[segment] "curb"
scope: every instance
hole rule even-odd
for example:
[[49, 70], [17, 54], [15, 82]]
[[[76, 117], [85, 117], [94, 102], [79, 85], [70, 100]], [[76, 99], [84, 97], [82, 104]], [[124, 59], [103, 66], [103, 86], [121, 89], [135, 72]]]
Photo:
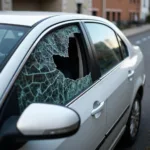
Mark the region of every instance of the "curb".
[[146, 32], [150, 30], [150, 25], [147, 25], [143, 26], [134, 28], [126, 29], [127, 30], [122, 30], [122, 31], [125, 35], [125, 36], [129, 37], [137, 35], [141, 33], [142, 33]]

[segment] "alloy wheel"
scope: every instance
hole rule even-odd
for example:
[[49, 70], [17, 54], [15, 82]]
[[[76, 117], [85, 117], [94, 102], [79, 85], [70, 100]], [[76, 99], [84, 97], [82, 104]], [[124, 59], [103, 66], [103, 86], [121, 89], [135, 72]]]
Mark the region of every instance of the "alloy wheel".
[[130, 134], [133, 139], [136, 135], [138, 131], [140, 120], [140, 105], [138, 100], [137, 99], [134, 103], [133, 107], [132, 108], [131, 116], [130, 121]]

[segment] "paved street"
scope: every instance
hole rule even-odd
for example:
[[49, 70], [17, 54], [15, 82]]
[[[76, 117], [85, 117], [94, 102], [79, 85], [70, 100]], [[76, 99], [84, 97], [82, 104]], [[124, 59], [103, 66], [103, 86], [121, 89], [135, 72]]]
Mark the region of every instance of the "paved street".
[[[150, 150], [150, 31], [149, 31], [130, 37], [129, 38], [129, 39], [132, 43], [140, 46], [143, 52], [145, 59], [145, 66], [147, 79], [146, 80], [145, 91], [143, 99], [142, 108], [142, 116], [140, 129], [138, 137], [136, 142], [133, 146], [133, 147], [125, 149], [126, 150]], [[123, 148], [119, 148], [118, 150], [124, 150]]]

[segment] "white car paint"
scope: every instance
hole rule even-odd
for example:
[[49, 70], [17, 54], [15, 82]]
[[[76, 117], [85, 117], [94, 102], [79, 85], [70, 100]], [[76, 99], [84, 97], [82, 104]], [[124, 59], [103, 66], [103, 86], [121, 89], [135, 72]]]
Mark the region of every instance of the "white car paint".
[[[55, 14], [51, 13], [46, 13], [45, 15], [41, 15], [38, 13], [27, 13], [23, 12], [24, 16], [23, 18], [18, 11], [13, 14], [13, 13], [0, 14], [0, 23], [11, 24], [16, 24], [28, 26], [31, 26], [40, 21], [32, 30], [19, 46], [13, 55], [0, 74], [0, 79], [1, 83], [0, 90], [0, 107], [2, 107], [4, 101], [17, 75], [24, 64], [27, 58], [30, 54], [40, 39], [49, 31], [53, 29], [58, 26], [68, 23], [72, 22], [89, 21], [99, 22], [105, 24], [109, 26], [117, 32], [119, 36], [123, 39], [127, 46], [129, 51], [129, 57], [127, 58], [106, 74], [100, 78], [100, 80], [90, 87], [85, 94], [81, 94], [78, 100], [71, 102], [68, 106], [73, 109], [77, 111], [81, 118], [81, 127], [77, 134], [69, 138], [60, 139], [56, 140], [45, 140], [31, 141], [26, 144], [18, 150], [55, 150], [53, 149], [62, 150], [68, 149], [77, 150], [75, 149], [84, 150], [94, 150], [101, 141], [102, 141], [106, 134], [116, 122], [117, 120], [124, 111], [129, 106], [128, 110], [123, 118], [112, 133], [110, 135], [100, 149], [108, 149], [116, 143], [122, 134], [124, 130], [134, 98], [140, 86], [143, 86], [145, 78], [144, 69], [143, 56], [140, 50], [132, 46], [125, 36], [122, 33], [115, 25], [104, 19], [97, 17], [82, 15], [64, 14], [62, 15], [58, 13]], [[97, 119], [91, 116], [91, 113], [93, 109], [93, 105], [95, 101], [104, 102], [103, 110], [99, 118]], [[134, 77], [131, 81], [128, 77], [129, 70], [134, 70]], [[127, 93], [123, 92], [127, 90]], [[26, 57], [24, 60], [24, 55]]]

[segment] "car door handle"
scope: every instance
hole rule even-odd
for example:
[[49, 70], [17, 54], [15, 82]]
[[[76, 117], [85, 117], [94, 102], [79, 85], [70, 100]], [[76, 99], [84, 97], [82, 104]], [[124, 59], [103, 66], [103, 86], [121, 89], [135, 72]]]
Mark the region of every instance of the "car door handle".
[[104, 102], [102, 102], [98, 105], [100, 106], [98, 106], [94, 109], [92, 110], [91, 114], [92, 116], [96, 115], [96, 114], [101, 112], [103, 110], [104, 106]]
[[135, 70], [129, 70], [128, 75], [128, 77], [129, 79], [133, 77], [135, 72], [133, 71]]

